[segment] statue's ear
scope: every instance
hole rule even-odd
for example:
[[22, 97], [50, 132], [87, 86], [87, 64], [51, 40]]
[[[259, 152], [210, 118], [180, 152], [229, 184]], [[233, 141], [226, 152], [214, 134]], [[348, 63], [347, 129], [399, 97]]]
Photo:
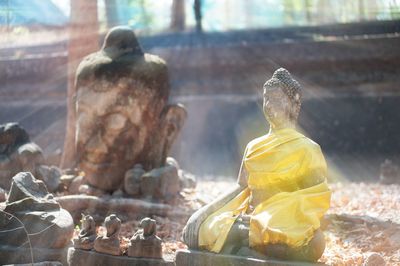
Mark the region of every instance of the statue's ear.
[[[187, 116], [187, 113], [183, 105], [179, 104], [169, 105], [165, 106], [160, 116], [160, 127], [159, 142], [160, 140], [159, 147], [160, 151], [162, 160], [165, 160], [169, 152], [172, 145], [179, 133], [183, 126]], [[166, 162], [160, 162], [163, 164]]]
[[182, 127], [187, 117], [187, 112], [185, 108], [182, 104], [174, 104], [172, 105], [167, 105], [164, 109], [162, 115], [162, 120], [163, 120], [170, 124], [173, 124], [178, 130], [179, 131]]
[[167, 105], [164, 109], [161, 115], [161, 119], [163, 124], [166, 131], [166, 137], [171, 141], [173, 141], [176, 137], [176, 136], [183, 126], [185, 121], [187, 117], [187, 112], [185, 108], [182, 104], [175, 104], [171, 105]]

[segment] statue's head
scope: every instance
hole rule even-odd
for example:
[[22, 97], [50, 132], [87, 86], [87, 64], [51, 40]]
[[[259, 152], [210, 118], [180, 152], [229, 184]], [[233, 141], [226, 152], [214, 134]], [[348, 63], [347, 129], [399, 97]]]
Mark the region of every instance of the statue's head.
[[141, 164], [145, 170], [150, 170], [155, 167], [161, 167], [164, 163], [168, 150], [180, 129], [186, 114], [183, 108], [167, 105], [170, 88], [166, 63], [159, 57], [148, 54], [143, 54], [132, 30], [125, 27], [118, 27], [113, 29], [108, 33], [101, 51], [90, 55], [82, 61], [77, 70], [76, 91], [76, 156], [78, 167], [85, 172], [85, 178], [89, 185], [107, 191], [115, 191], [122, 185], [125, 173], [136, 164]]
[[92, 231], [96, 229], [95, 226], [95, 222], [92, 216], [83, 214], [81, 214], [82, 216], [81, 220], [82, 228], [83, 230], [87, 231], [91, 230]]
[[144, 237], [145, 236], [148, 236], [155, 235], [156, 231], [156, 222], [154, 219], [148, 218], [143, 218], [140, 223], [140, 227], [142, 228]]
[[77, 120], [76, 137], [77, 157], [79, 161], [79, 166], [85, 173], [85, 177], [90, 185], [109, 191], [117, 189], [122, 183], [125, 172], [136, 163], [145, 163], [144, 152], [151, 153], [156, 147], [150, 145], [158, 128], [161, 112], [165, 104], [165, 100], [157, 91], [147, 87], [145, 83], [129, 78], [121, 78], [116, 85], [105, 79], [98, 81], [97, 86], [78, 88], [77, 95]]
[[115, 58], [123, 54], [130, 53], [143, 55], [142, 49], [136, 37], [134, 32], [128, 27], [122, 26], [112, 28], [107, 34], [102, 48], [102, 51], [112, 58]]
[[114, 236], [118, 236], [121, 226], [121, 221], [115, 214], [111, 214], [111, 215], [105, 218], [104, 224], [106, 228], [107, 232], [107, 237]]
[[266, 82], [263, 87], [263, 110], [266, 117], [272, 127], [279, 127], [283, 125], [296, 123], [300, 111], [301, 103], [301, 86], [297, 81], [293, 79], [290, 73], [285, 68], [280, 68], [275, 71], [271, 79]]

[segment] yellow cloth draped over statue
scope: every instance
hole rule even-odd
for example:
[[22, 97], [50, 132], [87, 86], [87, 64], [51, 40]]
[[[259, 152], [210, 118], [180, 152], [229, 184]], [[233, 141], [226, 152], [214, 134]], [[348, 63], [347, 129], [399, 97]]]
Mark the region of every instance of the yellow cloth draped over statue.
[[314, 233], [320, 226], [320, 219], [329, 208], [331, 194], [326, 182], [326, 175], [327, 169], [325, 160], [318, 144], [307, 138], [294, 129], [284, 128], [267, 134], [250, 142], [246, 149], [244, 157], [244, 165], [248, 174], [247, 187], [224, 206], [208, 217], [201, 225], [199, 231], [199, 247], [215, 252], [220, 252], [231, 228], [238, 216], [247, 212], [252, 191], [265, 191], [266, 199], [255, 207], [250, 214], [249, 247], [263, 246], [272, 243], [282, 243], [294, 248], [306, 245], [311, 239]]

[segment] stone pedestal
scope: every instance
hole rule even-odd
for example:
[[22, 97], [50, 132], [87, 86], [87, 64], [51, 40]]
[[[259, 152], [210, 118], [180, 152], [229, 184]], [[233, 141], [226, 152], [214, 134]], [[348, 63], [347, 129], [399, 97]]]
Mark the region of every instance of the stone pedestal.
[[221, 254], [217, 254], [209, 252], [196, 251], [192, 250], [178, 250], [176, 254], [176, 266], [204, 266], [208, 265], [229, 266], [288, 266], [310, 266], [315, 265], [322, 266], [325, 264], [315, 263], [317, 264], [302, 262], [297, 262], [285, 261], [270, 259], [262, 259], [245, 257], [230, 255]]
[[172, 261], [168, 261], [160, 259], [156, 259], [134, 258], [126, 256], [116, 256], [99, 253], [92, 251], [87, 251], [78, 249], [70, 248], [68, 251], [68, 265], [73, 266], [106, 266], [111, 265], [128, 266], [173, 266], [176, 264]]
[[[67, 254], [67, 248], [63, 249], [56, 249], [44, 248], [32, 247], [32, 249], [26, 247], [0, 246], [0, 265], [7, 264], [22, 264], [31, 265], [32, 261], [34, 265], [42, 265], [47, 262], [52, 261], [52, 263], [59, 263], [59, 266], [63, 264], [60, 262], [65, 262], [65, 258]], [[33, 255], [33, 260], [31, 259]]]
[[60, 262], [56, 261], [45, 261], [43, 262], [34, 263], [20, 264], [14, 264], [11, 266], [62, 266], [64, 265]]

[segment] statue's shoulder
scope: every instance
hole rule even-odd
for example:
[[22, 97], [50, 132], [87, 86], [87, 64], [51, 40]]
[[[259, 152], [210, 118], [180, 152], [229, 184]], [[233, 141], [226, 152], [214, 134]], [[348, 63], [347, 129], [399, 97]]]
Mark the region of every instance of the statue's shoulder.
[[299, 147], [301, 147], [300, 146], [304, 148], [315, 149], [320, 150], [320, 148], [319, 144], [311, 139], [305, 134], [302, 132], [296, 130], [292, 130], [288, 132], [291, 134], [289, 134], [287, 139], [292, 140], [294, 140]]
[[269, 137], [269, 134], [269, 133], [262, 136], [256, 138], [252, 140], [247, 144], [246, 149], [248, 151], [252, 150], [260, 145], [266, 141]]
[[134, 77], [140, 78], [144, 80], [148, 80], [150, 78], [151, 81], [157, 80], [159, 82], [163, 83], [167, 83], [166, 80], [168, 80], [168, 71], [166, 63], [161, 57], [146, 53], [141, 56], [134, 59], [131, 65], [129, 66], [130, 72]]
[[165, 60], [160, 57], [156, 55], [145, 53], [143, 58], [143, 62], [148, 69], [149, 67], [149, 70], [157, 72], [166, 72], [167, 70], [167, 64]]
[[83, 58], [83, 59], [78, 66], [76, 73], [76, 76], [78, 81], [87, 78], [94, 73], [96, 69], [100, 68], [101, 66], [106, 65], [112, 63], [112, 59], [104, 54], [101, 50], [100, 51], [90, 54]]
[[322, 152], [320, 145], [316, 142], [308, 137], [304, 137], [303, 139], [302, 137], [302, 147], [303, 149], [308, 151], [312, 154], [321, 154]]
[[146, 63], [153, 64], [155, 66], [162, 67], [166, 67], [166, 61], [160, 57], [159, 56], [147, 53], [144, 54], [144, 59]]
[[260, 137], [254, 139], [247, 144], [246, 149], [249, 153], [250, 152], [261, 147], [272, 147], [283, 144], [289, 144], [298, 148], [304, 149], [306, 150], [321, 151], [320, 145], [311, 139], [307, 137], [301, 133], [296, 131], [291, 131], [290, 134], [284, 134], [278, 137], [276, 135], [268, 133]]
[[309, 146], [311, 147], [320, 149], [320, 145], [316, 142], [310, 138], [305, 136], [304, 139], [305, 143]]

